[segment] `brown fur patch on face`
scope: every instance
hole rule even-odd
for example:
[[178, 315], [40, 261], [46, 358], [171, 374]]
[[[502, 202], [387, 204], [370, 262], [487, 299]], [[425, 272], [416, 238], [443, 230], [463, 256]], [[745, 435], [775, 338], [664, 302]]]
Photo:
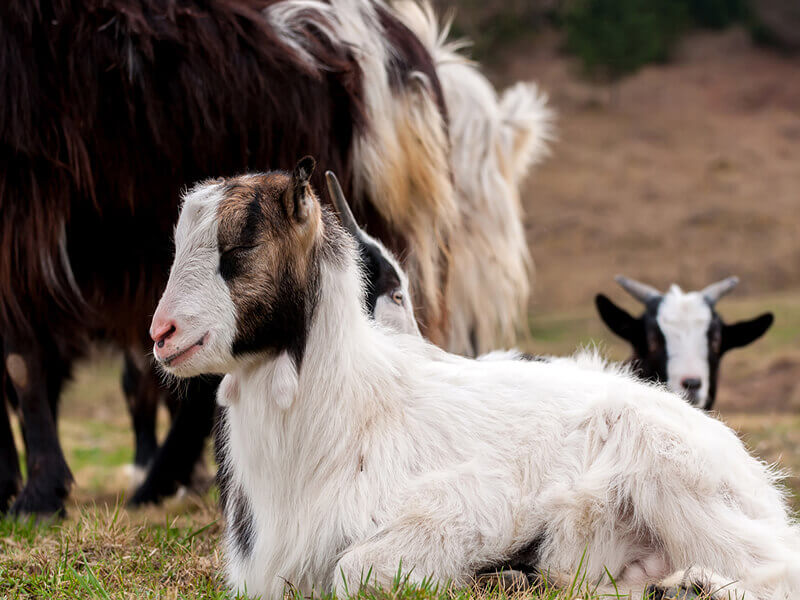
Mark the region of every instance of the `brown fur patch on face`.
[[[218, 208], [218, 242], [220, 257], [220, 273], [227, 284], [237, 312], [237, 331], [232, 350], [234, 354], [265, 351], [289, 351], [299, 366], [305, 344], [305, 339], [318, 292], [319, 265], [317, 258], [323, 228], [320, 207], [309, 186], [298, 191], [291, 176], [281, 172], [251, 175], [225, 180], [224, 197]], [[298, 215], [295, 201], [304, 194], [312, 194], [312, 199], [304, 214]]]

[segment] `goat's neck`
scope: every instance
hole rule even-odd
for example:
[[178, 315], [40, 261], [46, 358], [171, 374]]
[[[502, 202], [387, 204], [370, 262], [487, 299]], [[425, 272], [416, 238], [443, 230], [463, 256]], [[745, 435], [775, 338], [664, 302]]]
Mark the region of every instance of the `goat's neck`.
[[[334, 457], [338, 451], [353, 443], [360, 424], [372, 417], [379, 403], [369, 391], [378, 387], [377, 381], [386, 379], [386, 363], [374, 346], [381, 334], [372, 327], [362, 307], [362, 284], [354, 256], [348, 255], [344, 265], [321, 264], [320, 291], [302, 360], [293, 383], [285, 370], [295, 366], [284, 356], [257, 361], [233, 374], [241, 391], [239, 400], [231, 405], [232, 435], [244, 436], [250, 448], [259, 447], [260, 460], [281, 467], [298, 468]], [[290, 397], [275, 397], [289, 392]]]

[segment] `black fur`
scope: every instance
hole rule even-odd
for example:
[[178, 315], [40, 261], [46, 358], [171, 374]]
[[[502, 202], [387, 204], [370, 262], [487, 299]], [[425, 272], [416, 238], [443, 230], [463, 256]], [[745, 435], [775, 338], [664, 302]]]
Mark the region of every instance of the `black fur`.
[[275, 353], [287, 351], [294, 360], [297, 368], [301, 365], [311, 320], [319, 293], [319, 278], [318, 265], [315, 264], [311, 275], [305, 285], [301, 285], [288, 269], [277, 275], [277, 289], [274, 299], [270, 302], [266, 301], [248, 305], [245, 313], [237, 315], [238, 328], [232, 347], [232, 354], [237, 355], [268, 350]]
[[145, 468], [149, 465], [156, 453], [158, 446], [156, 435], [156, 424], [158, 403], [161, 392], [161, 388], [157, 380], [148, 378], [148, 374], [142, 373], [136, 365], [130, 353], [125, 352], [122, 379], [122, 387], [133, 423], [135, 442], [134, 464], [141, 468]]
[[369, 314], [373, 314], [379, 297], [390, 292], [399, 287], [401, 283], [399, 274], [377, 246], [366, 239], [362, 236], [358, 236], [357, 240], [366, 286], [366, 297], [365, 302]]
[[[37, 381], [30, 390], [16, 394], [26, 421], [28, 449], [30, 479], [16, 507], [32, 513], [60, 509], [71, 478], [58, 443], [55, 410], [64, 376], [96, 336], [128, 349], [140, 341], [165, 283], [173, 253], [171, 241], [181, 187], [207, 177], [291, 166], [298, 156], [310, 151], [339, 174], [346, 192], [353, 183], [352, 146], [354, 138], [368, 129], [361, 68], [350, 46], [329, 40], [311, 23], [304, 32], [316, 67], [301, 59], [263, 19], [263, 9], [278, 0], [190, 0], [175, 3], [156, 0], [8, 0], [0, 3], [0, 238], [0, 328], [7, 344], [22, 347]], [[430, 57], [418, 52], [419, 42], [389, 14], [381, 16], [388, 40], [411, 68], [419, 62], [442, 100]], [[404, 236], [389, 225], [362, 194], [355, 206], [376, 232], [390, 232], [394, 249], [404, 248]], [[210, 422], [189, 434], [198, 435], [210, 429]], [[13, 443], [7, 436], [0, 441], [0, 449]]]
[[205, 441], [212, 431], [216, 401], [216, 391], [221, 378], [207, 376], [188, 380], [181, 407], [174, 419], [166, 439], [156, 454], [146, 479], [130, 500], [130, 504], [134, 506], [158, 502], [162, 499], [175, 493], [180, 484], [189, 485], [195, 465], [201, 457]]
[[525, 574], [530, 582], [534, 582], [539, 576], [539, 567], [541, 559], [541, 549], [546, 539], [544, 534], [540, 534], [518, 549], [515, 553], [504, 560], [488, 565], [483, 566], [476, 572], [476, 578], [482, 575], [504, 571], [518, 571]]
[[520, 356], [520, 360], [534, 362], [550, 362], [550, 358], [543, 356], [535, 355], [528, 353], [522, 353]]
[[[9, 507], [12, 499], [19, 490], [22, 480], [19, 460], [10, 425], [8, 410], [12, 407], [6, 406], [6, 402], [0, 400], [0, 513], [5, 512]], [[10, 399], [15, 393], [11, 384], [4, 372], [0, 372], [0, 385], [5, 391], [4, 396]]]
[[245, 558], [249, 556], [252, 551], [255, 539], [254, 519], [251, 507], [247, 496], [241, 488], [237, 487], [231, 494], [228, 500], [231, 508], [228, 518], [227, 526], [231, 528], [237, 551], [241, 557]]

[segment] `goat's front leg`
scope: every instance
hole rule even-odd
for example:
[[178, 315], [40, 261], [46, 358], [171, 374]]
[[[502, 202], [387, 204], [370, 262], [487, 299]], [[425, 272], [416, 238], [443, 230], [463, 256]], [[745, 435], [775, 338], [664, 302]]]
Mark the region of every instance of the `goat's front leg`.
[[138, 349], [128, 349], [124, 355], [124, 367], [122, 377], [122, 385], [134, 429], [135, 443], [135, 451], [132, 478], [134, 487], [140, 485], [145, 479], [148, 467], [152, 461], [158, 449], [156, 434], [156, 425], [159, 397], [161, 393], [160, 384], [149, 358], [142, 356], [138, 363], [134, 354]]
[[0, 400], [0, 512], [4, 512], [8, 509], [11, 500], [19, 489], [21, 482], [21, 475], [18, 456], [9, 419], [9, 411], [12, 403], [16, 405], [16, 395], [12, 385], [6, 374], [0, 369], [0, 380], [2, 380], [2, 388], [3, 396]]
[[399, 573], [403, 581], [418, 584], [426, 580], [459, 586], [472, 583], [479, 572], [503, 569], [516, 562], [515, 555], [524, 552], [536, 538], [535, 532], [515, 529], [515, 513], [517, 509], [511, 499], [517, 496], [506, 482], [490, 480], [470, 474], [448, 476], [435, 483], [427, 483], [409, 496], [399, 498], [400, 514], [370, 538], [349, 548], [340, 558], [333, 574], [333, 585], [339, 596], [356, 593], [361, 585], [389, 589]]
[[159, 449], [145, 480], [137, 490], [129, 502], [133, 506], [156, 503], [176, 492], [179, 485], [190, 485], [195, 466], [202, 455], [205, 443], [212, 430], [216, 403], [216, 389], [219, 382], [219, 378], [205, 378], [197, 377], [189, 381], [185, 397], [171, 426], [165, 441]]
[[18, 401], [24, 428], [27, 457], [28, 481], [12, 506], [10, 511], [15, 514], [64, 515], [64, 502], [73, 481], [59, 442], [56, 424], [56, 407], [66, 369], [62, 360], [56, 353], [46, 353], [41, 349], [22, 344], [16, 345], [5, 340], [5, 364], [7, 373]]

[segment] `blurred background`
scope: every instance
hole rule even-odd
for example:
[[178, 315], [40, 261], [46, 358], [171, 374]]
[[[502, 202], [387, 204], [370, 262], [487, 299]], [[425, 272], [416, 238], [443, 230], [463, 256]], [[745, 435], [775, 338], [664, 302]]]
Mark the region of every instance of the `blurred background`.
[[[437, 13], [453, 15], [452, 36], [472, 39], [468, 52], [499, 89], [518, 80], [537, 80], [557, 114], [556, 135], [549, 158], [533, 170], [522, 189], [530, 247], [537, 268], [528, 331], [521, 345], [531, 352], [566, 354], [583, 344], [598, 343], [613, 359], [626, 359], [629, 349], [603, 326], [594, 309], [593, 296], [601, 291], [637, 315], [642, 309], [612, 279], [619, 272], [664, 289], [673, 282], [692, 290], [732, 274], [742, 278], [739, 287], [716, 307], [729, 322], [773, 310], [777, 321], [764, 338], [723, 358], [716, 408], [723, 419], [737, 429], [758, 455], [800, 473], [800, 231], [800, 1], [783, 0], [435, 0]], [[125, 489], [124, 465], [132, 459], [132, 434], [119, 384], [119, 359], [103, 354], [82, 368], [65, 396], [61, 434], [77, 483], [74, 495], [79, 499]], [[794, 475], [787, 482], [797, 491], [800, 480]]]

